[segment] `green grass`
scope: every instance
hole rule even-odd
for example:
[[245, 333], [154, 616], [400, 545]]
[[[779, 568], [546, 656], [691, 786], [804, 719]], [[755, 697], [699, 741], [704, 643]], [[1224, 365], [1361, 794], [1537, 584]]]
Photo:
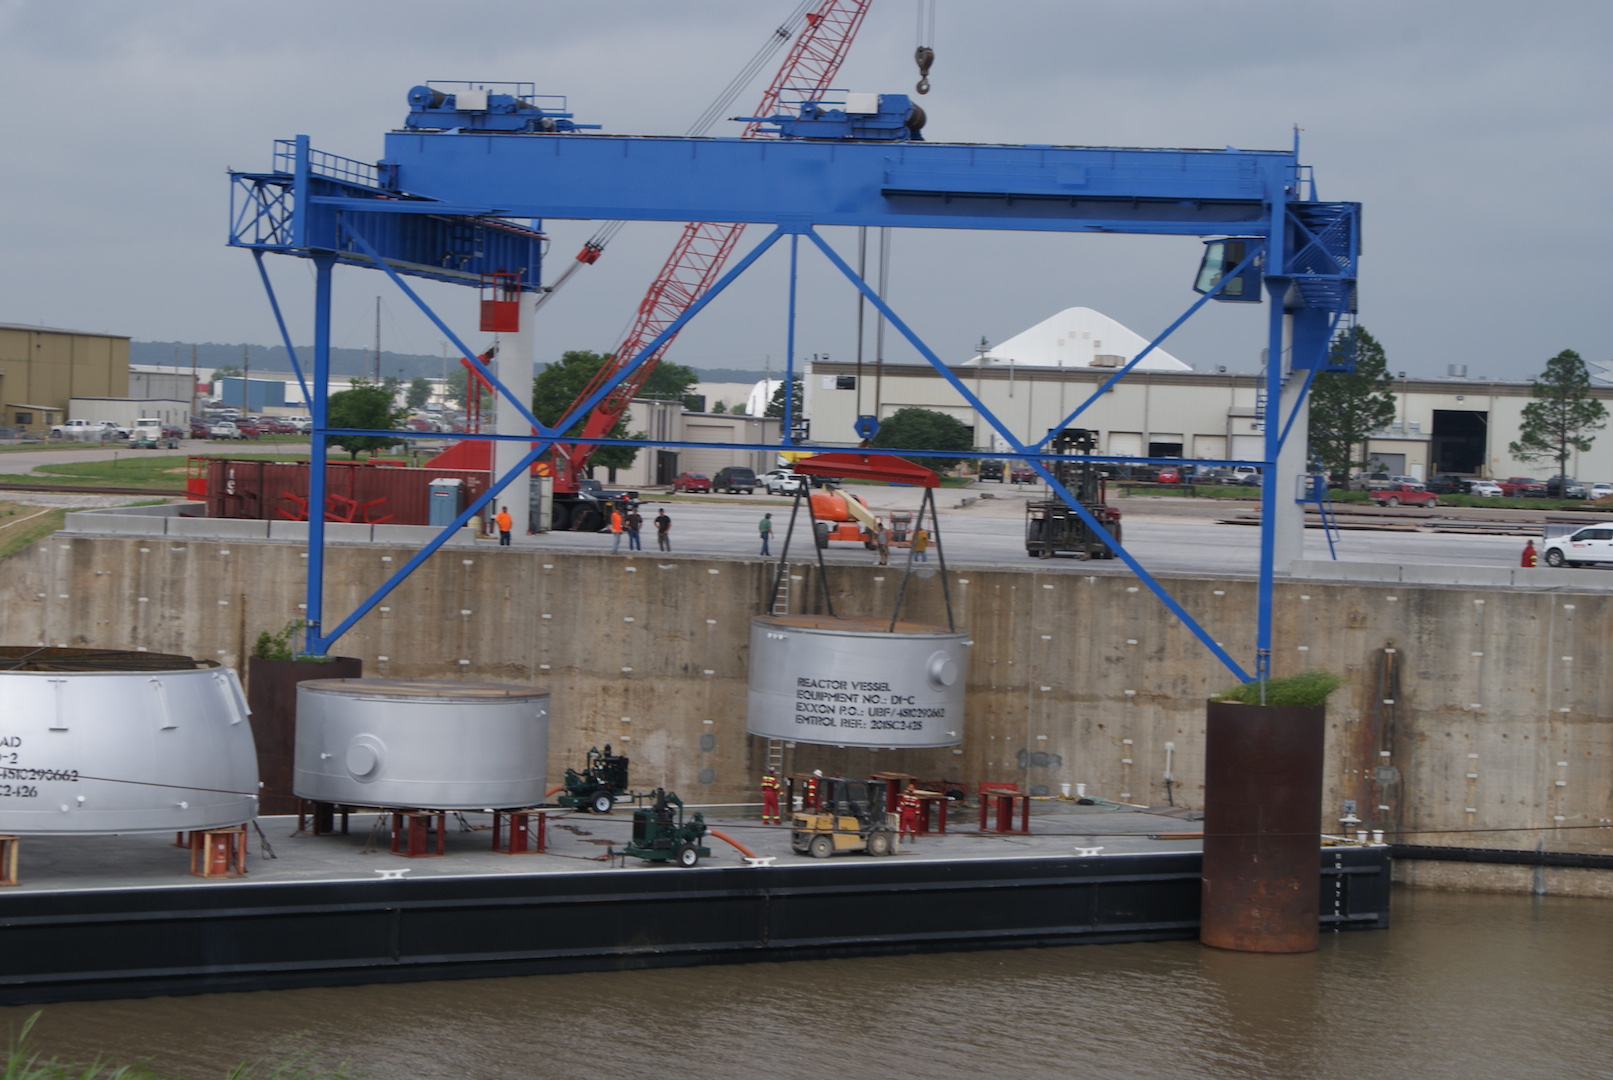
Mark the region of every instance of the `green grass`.
[[1345, 682], [1342, 677], [1324, 670], [1309, 670], [1290, 677], [1266, 680], [1263, 703], [1261, 683], [1257, 682], [1244, 683], [1216, 695], [1214, 700], [1229, 701], [1274, 707], [1312, 707], [1325, 705], [1328, 696]]
[[23, 550], [62, 528], [67, 508], [45, 508], [15, 503], [0, 503], [0, 560]]
[[[174, 456], [145, 455], [140, 451], [130, 451], [114, 460], [59, 463], [39, 466], [32, 474], [0, 474], [0, 483], [19, 484], [53, 484], [168, 489], [183, 489], [187, 470], [185, 459]], [[306, 461], [306, 455], [256, 454], [231, 455], [269, 461]]]

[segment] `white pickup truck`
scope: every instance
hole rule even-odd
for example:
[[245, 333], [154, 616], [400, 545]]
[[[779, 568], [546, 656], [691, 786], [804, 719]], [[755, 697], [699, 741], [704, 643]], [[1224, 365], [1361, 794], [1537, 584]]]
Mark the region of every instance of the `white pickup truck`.
[[53, 439], [68, 439], [82, 441], [99, 441], [107, 439], [125, 439], [129, 437], [129, 431], [112, 421], [91, 421], [79, 419], [72, 419], [51, 427], [48, 436]]

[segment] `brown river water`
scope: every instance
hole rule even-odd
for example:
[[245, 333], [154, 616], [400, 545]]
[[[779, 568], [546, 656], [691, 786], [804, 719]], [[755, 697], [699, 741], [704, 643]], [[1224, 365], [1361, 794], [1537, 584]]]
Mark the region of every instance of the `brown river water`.
[[[1455, 1078], [1613, 1078], [1613, 903], [1593, 900], [1399, 891], [1394, 896], [1392, 930], [1325, 935], [1319, 953], [1294, 958], [1230, 954], [1183, 942], [944, 954], [49, 1005], [35, 1029], [35, 1047], [68, 1060], [141, 1061], [189, 1080], [220, 1078], [242, 1060], [310, 1053], [375, 1078], [614, 1080], [618, 1078], [983, 1078]], [[14, 1031], [36, 1009], [0, 1008], [0, 1021]]]

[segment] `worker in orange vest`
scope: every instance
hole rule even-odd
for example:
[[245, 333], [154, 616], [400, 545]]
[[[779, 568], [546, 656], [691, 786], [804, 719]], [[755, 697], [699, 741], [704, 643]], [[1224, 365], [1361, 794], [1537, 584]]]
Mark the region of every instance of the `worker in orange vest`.
[[624, 527], [624, 520], [619, 508], [612, 504], [609, 520], [609, 527], [613, 537], [613, 553], [619, 553]]
[[511, 531], [513, 524], [513, 517], [509, 514], [507, 506], [501, 506], [499, 513], [495, 515], [494, 521], [499, 531], [499, 540], [500, 546], [511, 546]]
[[768, 768], [761, 782], [763, 805], [762, 820], [763, 824], [783, 822], [780, 812], [780, 801], [781, 783], [773, 768]]
[[1531, 568], [1537, 566], [1538, 554], [1531, 538], [1526, 542], [1526, 546], [1522, 553], [1520, 565], [1525, 568]]
[[910, 781], [900, 797], [898, 807], [900, 814], [900, 830], [902, 835], [917, 836], [921, 802], [914, 784]]

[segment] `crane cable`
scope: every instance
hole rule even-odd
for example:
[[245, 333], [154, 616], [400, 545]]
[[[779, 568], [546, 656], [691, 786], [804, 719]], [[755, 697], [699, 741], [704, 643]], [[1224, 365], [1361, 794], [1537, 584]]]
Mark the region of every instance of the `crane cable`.
[[[730, 112], [736, 100], [745, 92], [782, 46], [793, 40], [814, 0], [800, 0], [794, 11], [770, 33], [764, 43], [685, 132], [685, 137], [700, 137], [706, 135], [716, 123]], [[584, 251], [593, 253], [592, 257], [577, 261], [591, 263], [624, 225], [625, 221], [611, 221], [604, 224], [585, 244]]]
[[919, 68], [920, 78], [916, 86], [917, 94], [926, 95], [930, 88], [929, 72], [935, 58], [934, 46], [935, 34], [935, 0], [917, 0], [917, 44], [915, 52], [915, 60]]

